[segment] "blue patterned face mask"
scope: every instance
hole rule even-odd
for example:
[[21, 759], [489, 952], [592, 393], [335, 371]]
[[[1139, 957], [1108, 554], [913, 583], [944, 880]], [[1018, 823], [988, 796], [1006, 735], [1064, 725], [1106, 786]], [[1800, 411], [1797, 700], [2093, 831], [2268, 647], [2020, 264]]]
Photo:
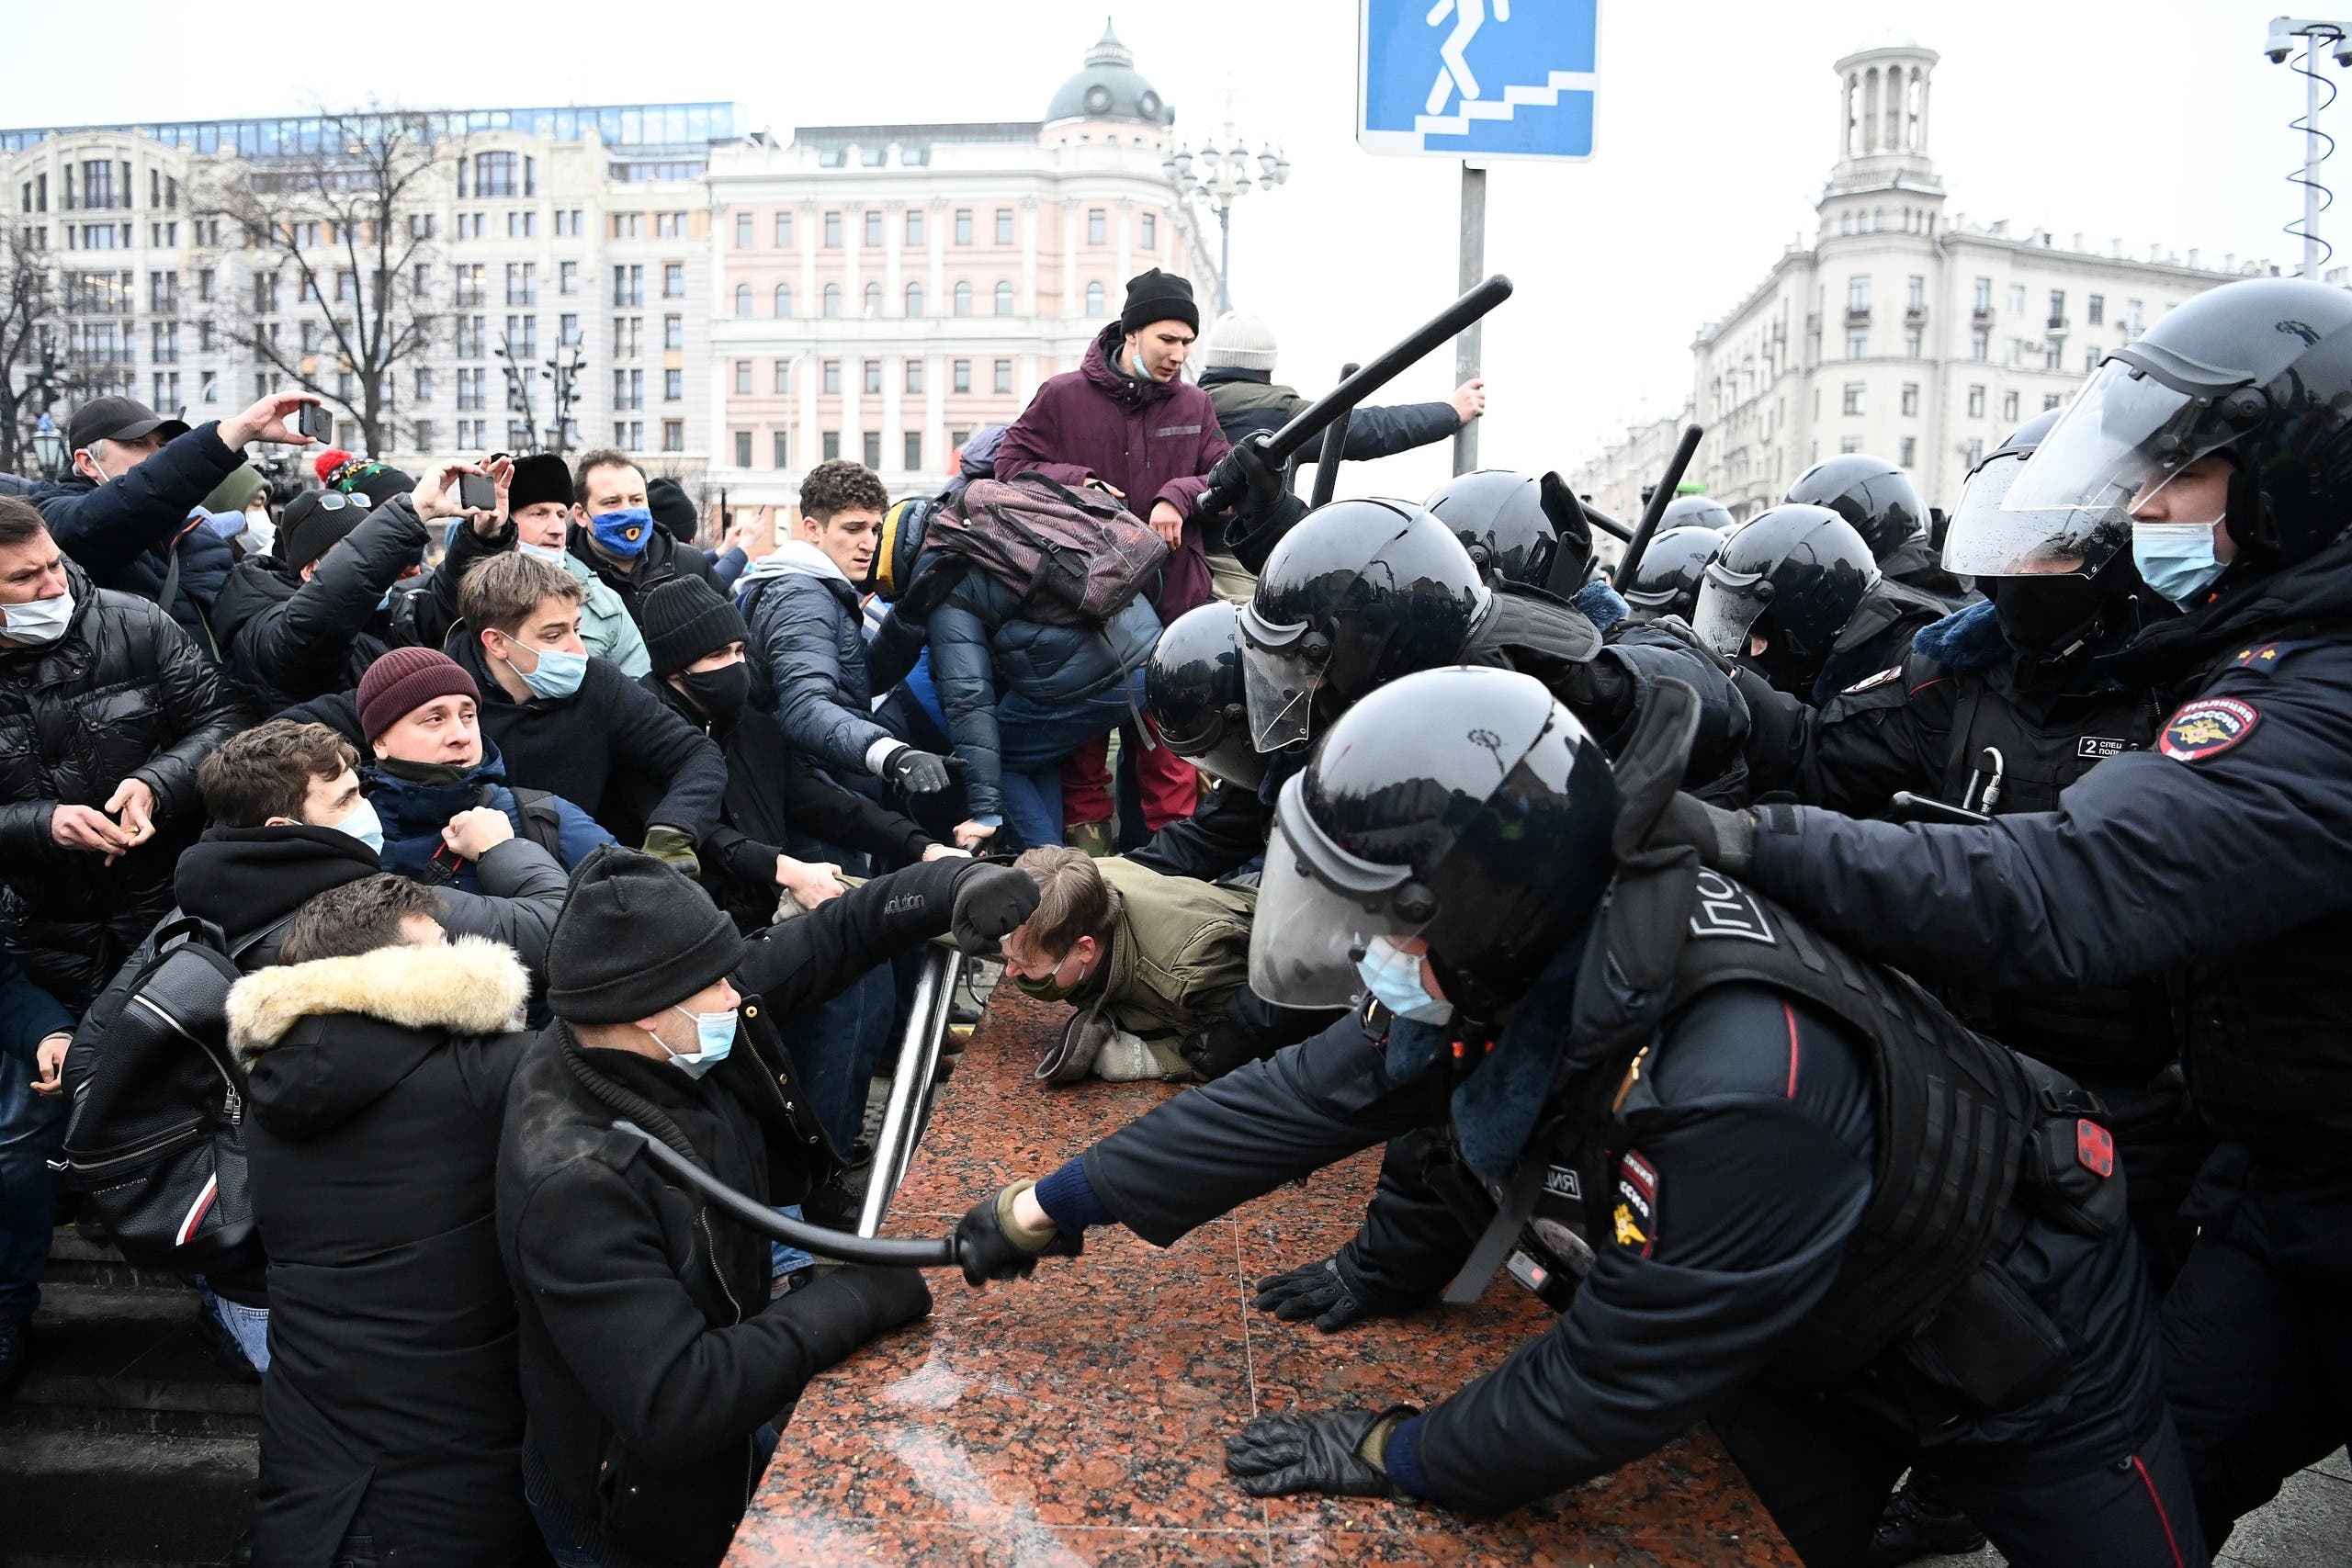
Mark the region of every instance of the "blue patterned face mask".
[[2217, 581], [2227, 566], [2216, 558], [2214, 548], [2215, 524], [2134, 523], [2132, 526], [2132, 557], [2143, 579], [2154, 592], [2176, 605], [2187, 608]]
[[596, 515], [591, 519], [592, 533], [596, 543], [614, 554], [629, 557], [639, 555], [648, 546], [652, 527], [652, 517], [648, 508], [627, 508]]
[[1406, 952], [1384, 935], [1371, 940], [1363, 957], [1356, 961], [1358, 971], [1374, 998], [1395, 1016], [1437, 1026], [1449, 1021], [1453, 1010], [1453, 1004], [1430, 995], [1422, 982], [1422, 957]]

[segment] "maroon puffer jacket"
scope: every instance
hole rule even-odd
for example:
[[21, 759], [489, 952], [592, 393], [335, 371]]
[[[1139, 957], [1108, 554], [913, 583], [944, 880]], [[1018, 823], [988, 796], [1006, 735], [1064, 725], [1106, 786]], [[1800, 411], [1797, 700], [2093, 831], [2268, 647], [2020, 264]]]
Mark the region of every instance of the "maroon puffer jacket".
[[1114, 362], [1125, 337], [1114, 321], [1093, 341], [1080, 369], [1048, 378], [1004, 434], [993, 471], [1000, 480], [1031, 469], [1074, 488], [1095, 479], [1123, 492], [1130, 511], [1147, 522], [1155, 503], [1165, 499], [1187, 515], [1182, 544], [1170, 557], [1155, 604], [1164, 624], [1210, 598], [1210, 575], [1204, 554], [1202, 523], [1193, 513], [1211, 467], [1229, 449], [1208, 394], [1191, 383], [1141, 384], [1120, 373]]

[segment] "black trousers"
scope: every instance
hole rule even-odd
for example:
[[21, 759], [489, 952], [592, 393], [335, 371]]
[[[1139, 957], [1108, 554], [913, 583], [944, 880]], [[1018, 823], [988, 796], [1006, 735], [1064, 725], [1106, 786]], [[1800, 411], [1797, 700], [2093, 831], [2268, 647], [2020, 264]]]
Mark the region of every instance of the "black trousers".
[[1919, 1454], [1808, 1400], [1752, 1389], [1711, 1419], [1718, 1436], [1808, 1568], [1860, 1568], [1895, 1477], [1911, 1465], [1931, 1473], [2015, 1568], [2206, 1568], [2211, 1559], [2198, 1527], [2180, 1442], [2169, 1418], [2136, 1450], [2120, 1438], [2118, 1459], [2095, 1466], [2036, 1464], [2030, 1450], [2005, 1443], [1996, 1469], [1944, 1452]]
[[2243, 1145], [2224, 1145], [2208, 1164], [2189, 1203], [2201, 1233], [2163, 1306], [2165, 1393], [2179, 1426], [2208, 1545], [2218, 1551], [2240, 1517], [2275, 1497], [2284, 1479], [2352, 1439], [2352, 1170], [2299, 1170], [2263, 1160]]

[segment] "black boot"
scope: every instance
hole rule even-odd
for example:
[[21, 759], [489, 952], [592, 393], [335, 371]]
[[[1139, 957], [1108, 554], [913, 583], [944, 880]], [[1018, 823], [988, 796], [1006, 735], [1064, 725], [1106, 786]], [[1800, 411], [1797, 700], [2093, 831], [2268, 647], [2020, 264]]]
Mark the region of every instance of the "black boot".
[[1869, 1568], [1896, 1568], [1921, 1557], [1971, 1552], [1985, 1547], [1986, 1537], [1951, 1499], [1939, 1481], [1916, 1468], [1889, 1501], [1875, 1531], [1866, 1559]]

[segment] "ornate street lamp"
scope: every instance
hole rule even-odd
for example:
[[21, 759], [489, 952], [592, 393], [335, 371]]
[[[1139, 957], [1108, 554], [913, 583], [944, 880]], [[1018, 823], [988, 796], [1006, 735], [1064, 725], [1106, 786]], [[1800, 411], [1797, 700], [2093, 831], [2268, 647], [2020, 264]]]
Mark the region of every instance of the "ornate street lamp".
[[1162, 162], [1163, 172], [1184, 199], [1206, 202], [1216, 210], [1220, 229], [1219, 310], [1232, 310], [1230, 288], [1230, 220], [1233, 205], [1255, 188], [1268, 189], [1286, 183], [1291, 168], [1288, 159], [1269, 143], [1252, 157], [1246, 141], [1228, 119], [1222, 130], [1227, 144], [1223, 149], [1211, 141], [1195, 151], [1181, 144]]
[[55, 482], [63, 476], [66, 458], [66, 440], [57, 429], [51, 417], [45, 412], [40, 418], [32, 440], [35, 457], [45, 480]]

